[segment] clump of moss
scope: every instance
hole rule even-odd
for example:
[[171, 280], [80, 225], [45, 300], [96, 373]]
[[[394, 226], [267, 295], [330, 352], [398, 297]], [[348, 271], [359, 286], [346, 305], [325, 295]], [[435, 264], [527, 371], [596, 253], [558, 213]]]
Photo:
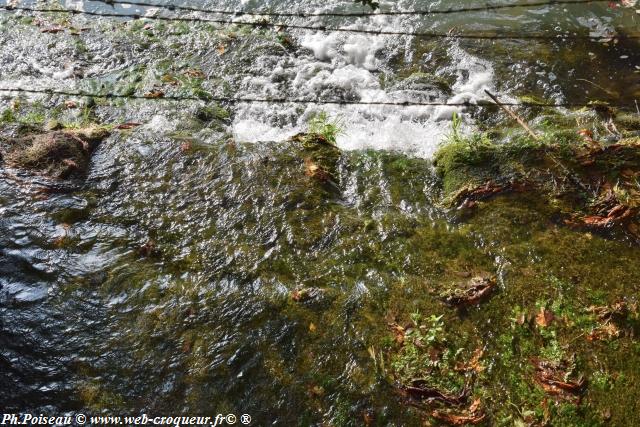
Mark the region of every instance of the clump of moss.
[[8, 166], [16, 168], [29, 170], [47, 176], [64, 179], [85, 174], [89, 165], [91, 154], [101, 140], [107, 137], [109, 133], [107, 129], [100, 127], [91, 127], [72, 131], [53, 131], [35, 134], [31, 134], [17, 138], [7, 138], [0, 141], [0, 147], [3, 159]]
[[461, 120], [454, 113], [452, 125], [452, 130], [447, 139], [437, 152], [434, 159], [434, 165], [439, 176], [442, 180], [443, 187], [446, 195], [466, 185], [473, 184], [479, 184], [488, 177], [485, 171], [480, 171], [476, 166], [487, 165], [492, 165], [496, 154], [496, 145], [491, 142], [485, 134], [463, 135], [461, 131]]
[[410, 76], [398, 83], [398, 88], [407, 90], [428, 91], [438, 91], [448, 95], [452, 94], [452, 90], [450, 84], [445, 78], [434, 75], [435, 74], [420, 72], [413, 72]]
[[215, 120], [226, 122], [230, 119], [230, 112], [226, 109], [217, 105], [212, 106], [214, 107], [202, 107], [196, 111], [196, 118], [203, 122], [209, 122]]

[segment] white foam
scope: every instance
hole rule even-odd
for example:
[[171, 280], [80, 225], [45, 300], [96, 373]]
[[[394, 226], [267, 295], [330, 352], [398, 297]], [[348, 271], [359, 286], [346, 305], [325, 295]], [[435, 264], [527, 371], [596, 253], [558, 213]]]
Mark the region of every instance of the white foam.
[[[465, 108], [457, 106], [424, 106], [402, 107], [373, 105], [297, 104], [277, 106], [265, 104], [241, 104], [237, 109], [232, 129], [235, 138], [241, 141], [254, 142], [284, 139], [305, 129], [309, 119], [318, 112], [325, 111], [329, 117], [339, 118], [345, 130], [337, 139], [339, 147], [346, 150], [373, 149], [402, 151], [420, 157], [431, 157], [441, 141], [450, 131], [453, 113], [463, 114]], [[275, 96], [303, 99], [343, 99], [364, 102], [420, 102], [429, 99], [429, 93], [385, 88], [381, 85], [378, 72], [385, 64], [375, 56], [378, 52], [394, 49], [399, 43], [398, 37], [321, 32], [301, 35], [300, 45], [313, 53], [285, 59], [277, 66], [265, 71], [266, 76], [245, 78], [242, 97], [256, 97]], [[481, 99], [487, 99], [484, 90], [493, 90], [494, 73], [490, 64], [468, 54], [458, 47], [453, 47], [450, 53], [454, 63], [449, 71], [458, 76], [452, 88], [453, 94], [446, 100], [450, 103], [475, 103]], [[369, 23], [372, 28], [394, 28], [394, 21], [386, 21], [390, 18], [373, 17]], [[363, 22], [352, 24], [363, 28]], [[282, 86], [283, 79], [287, 79], [288, 84]], [[443, 95], [434, 93], [437, 99]]]
[[170, 120], [165, 116], [160, 114], [156, 114], [146, 123], [140, 128], [141, 131], [148, 132], [154, 134], [165, 134], [175, 130], [177, 127], [177, 122]]

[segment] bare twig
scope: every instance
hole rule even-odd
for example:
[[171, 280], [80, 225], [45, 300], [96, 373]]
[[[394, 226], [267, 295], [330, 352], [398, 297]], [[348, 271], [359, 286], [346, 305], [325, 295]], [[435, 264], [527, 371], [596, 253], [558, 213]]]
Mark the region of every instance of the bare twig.
[[[511, 117], [516, 120], [519, 125], [525, 129], [534, 140], [539, 141], [540, 139], [538, 135], [534, 132], [531, 129], [521, 117], [501, 103], [496, 96], [491, 93], [486, 89], [485, 92], [495, 103]], [[588, 193], [588, 188], [584, 185], [578, 177], [571, 173], [571, 171], [558, 159], [554, 156], [545, 148], [544, 150], [549, 159], [550, 159], [559, 167], [563, 170], [570, 179], [584, 191]]]
[[485, 90], [485, 93], [503, 110], [511, 117], [518, 122], [518, 124], [526, 130], [534, 140], [539, 140], [539, 138], [531, 129], [526, 123], [523, 119], [510, 109], [505, 106], [498, 100], [496, 96], [495, 96], [487, 90]]
[[579, 78], [575, 80], [578, 81], [583, 81], [588, 83], [601, 90], [609, 95], [615, 96], [615, 94], [611, 91], [591, 81], [586, 79]]

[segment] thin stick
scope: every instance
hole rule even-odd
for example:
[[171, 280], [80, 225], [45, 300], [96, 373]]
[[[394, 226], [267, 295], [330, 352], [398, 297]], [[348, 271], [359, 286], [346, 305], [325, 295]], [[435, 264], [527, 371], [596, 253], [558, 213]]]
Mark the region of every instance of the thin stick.
[[640, 115], [640, 107], [638, 106], [638, 102], [639, 101], [635, 100], [634, 101], [638, 115]]
[[530, 128], [523, 119], [514, 112], [505, 106], [500, 103], [496, 96], [495, 96], [487, 90], [485, 90], [485, 93], [502, 109], [511, 117], [518, 122], [519, 125], [525, 129], [534, 140], [539, 140], [539, 138]]
[[600, 89], [609, 95], [614, 95], [611, 91], [591, 81], [586, 79], [578, 78], [577, 81], [583, 81], [588, 83], [599, 89]]
[[[511, 117], [518, 122], [519, 125], [525, 129], [534, 140], [539, 141], [540, 139], [529, 127], [524, 120], [520, 117], [514, 112], [505, 106], [500, 103], [496, 96], [495, 96], [487, 90], [484, 92], [502, 109]], [[580, 187], [583, 191], [588, 192], [587, 187], [581, 182], [579, 178], [572, 173], [561, 161], [554, 156], [545, 148], [544, 149], [545, 153], [557, 166], [561, 168], [574, 183]]]

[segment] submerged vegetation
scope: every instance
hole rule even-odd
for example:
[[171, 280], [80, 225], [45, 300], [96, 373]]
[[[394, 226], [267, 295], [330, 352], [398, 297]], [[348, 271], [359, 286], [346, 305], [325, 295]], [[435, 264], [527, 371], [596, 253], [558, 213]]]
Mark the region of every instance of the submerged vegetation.
[[638, 220], [640, 201], [640, 187], [638, 183], [640, 159], [640, 139], [636, 122], [623, 115], [617, 125], [612, 113], [607, 110], [607, 124], [616, 130], [608, 132], [615, 137], [614, 142], [607, 141], [606, 136], [601, 134], [600, 141], [593, 139], [598, 127], [603, 127], [601, 115], [587, 112], [574, 113], [581, 128], [559, 124], [550, 118], [543, 122], [544, 136], [535, 140], [528, 136], [515, 134], [511, 131], [494, 132], [491, 138], [487, 133], [465, 136], [461, 134], [455, 119], [449, 140], [435, 155], [434, 163], [438, 174], [442, 180], [445, 202], [465, 209], [475, 208], [477, 201], [508, 192], [540, 192], [557, 210], [557, 220], [571, 227], [590, 229], [602, 232], [621, 226], [633, 239], [640, 239]]
[[98, 127], [85, 128], [62, 131], [50, 131], [42, 133], [38, 133], [16, 138], [9, 138], [0, 136], [0, 153], [5, 163], [8, 167], [25, 169], [55, 178], [67, 178], [74, 175], [79, 176], [86, 174], [89, 164], [91, 154], [95, 149], [101, 140], [105, 139], [110, 134], [106, 128]]
[[[247, 107], [211, 100], [248, 80], [263, 52], [267, 68], [271, 59], [300, 49], [283, 32], [165, 23], [97, 21], [98, 32], [73, 21], [30, 21], [21, 16], [18, 24], [3, 17], [3, 31], [32, 31], [63, 51], [72, 48], [75, 56], [112, 58], [102, 75], [91, 68], [77, 83], [83, 90], [102, 91], [141, 99], [11, 95], [2, 103], [0, 142], [0, 306], [2, 310], [0, 370], [8, 385], [0, 390], [0, 401], [9, 410], [163, 414], [249, 413], [256, 424], [356, 426], [393, 425], [584, 426], [640, 424], [636, 406], [640, 395], [640, 315], [637, 298], [640, 280], [640, 114], [595, 103], [584, 109], [555, 110], [540, 106], [542, 93], [519, 94], [527, 106], [517, 110], [536, 133], [535, 139], [490, 104], [473, 113], [452, 113], [450, 133], [429, 160], [392, 150], [341, 150], [348, 123], [333, 111], [312, 115], [303, 134], [266, 143], [242, 143], [230, 127]], [[446, 100], [458, 80], [449, 66], [437, 75], [427, 68], [443, 60], [442, 47], [428, 40], [412, 54], [392, 56], [395, 69], [382, 71], [374, 78], [400, 98], [415, 91]], [[272, 119], [278, 126], [302, 110], [282, 110]], [[24, 51], [18, 37], [8, 42], [7, 52]], [[323, 62], [309, 73], [329, 73]], [[195, 101], [170, 100], [170, 96], [189, 96]]]

